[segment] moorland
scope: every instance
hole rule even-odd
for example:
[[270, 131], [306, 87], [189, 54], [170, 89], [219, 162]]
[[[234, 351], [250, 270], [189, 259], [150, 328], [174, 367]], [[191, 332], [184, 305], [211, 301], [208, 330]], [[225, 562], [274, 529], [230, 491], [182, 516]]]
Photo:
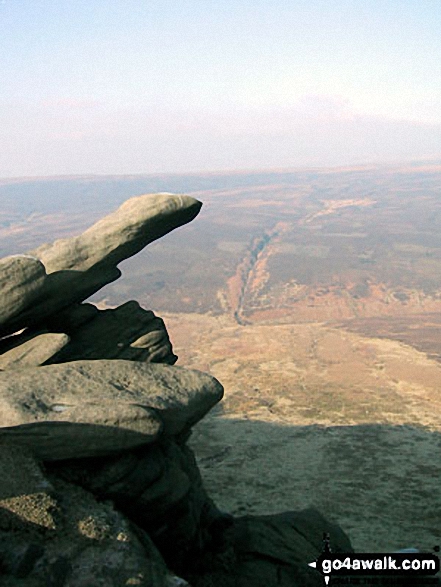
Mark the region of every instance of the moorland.
[[412, 546], [428, 549], [441, 542], [440, 525], [435, 516], [441, 496], [439, 451], [441, 442], [441, 164], [420, 162], [406, 165], [191, 175], [101, 176], [0, 180], [0, 256], [29, 251], [41, 243], [78, 233], [132, 195], [161, 191], [190, 194], [205, 203], [198, 218], [122, 264], [123, 278], [108, 286], [92, 299], [103, 308], [134, 299], [164, 318], [181, 365], [213, 373], [225, 386], [225, 400], [196, 429], [192, 440], [209, 493], [221, 507], [234, 513], [266, 513], [314, 505], [343, 526], [358, 550], [379, 551]]

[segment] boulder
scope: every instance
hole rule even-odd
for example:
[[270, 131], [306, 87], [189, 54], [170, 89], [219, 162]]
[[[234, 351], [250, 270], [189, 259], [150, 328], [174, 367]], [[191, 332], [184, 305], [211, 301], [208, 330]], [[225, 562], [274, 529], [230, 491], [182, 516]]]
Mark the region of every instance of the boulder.
[[168, 436], [183, 433], [204, 416], [211, 407], [221, 399], [224, 389], [213, 377], [200, 372], [167, 365], [138, 363], [122, 360], [98, 360], [94, 361], [80, 361], [4, 372], [0, 373], [0, 443], [9, 441], [27, 446], [38, 456], [44, 460], [52, 460], [104, 455], [121, 451], [153, 442], [162, 432]]
[[17, 447], [0, 447], [0, 582], [3, 587], [97, 587], [119, 587], [123, 585], [136, 585], [140, 587], [170, 587], [178, 579], [169, 572], [159, 553], [146, 533], [133, 527], [109, 502], [99, 504], [92, 495], [81, 488], [54, 477], [49, 480], [30, 454]]
[[[189, 222], [198, 214], [202, 204], [190, 196], [166, 194], [150, 194], [129, 199], [117, 210], [99, 221], [79, 236], [60, 240], [41, 246], [30, 253], [30, 257], [15, 257], [3, 260], [5, 272], [0, 283], [2, 298], [11, 298], [0, 316], [0, 336], [5, 336], [28, 326], [33, 326], [70, 305], [83, 301], [104, 286], [120, 277], [121, 273], [117, 266], [123, 260], [137, 253], [150, 243], [178, 227]], [[44, 267], [48, 275], [44, 275]]]
[[332, 552], [352, 553], [353, 549], [347, 537], [338, 525], [330, 522], [314, 509], [310, 509], [273, 515], [235, 517], [233, 523], [223, 531], [223, 551], [213, 552], [211, 556], [206, 552], [195, 569], [190, 571], [186, 577], [194, 587], [322, 587], [323, 579], [320, 573], [307, 564], [317, 559], [323, 550], [323, 533], [330, 534]]
[[49, 480], [45, 478], [40, 467], [28, 450], [14, 446], [7, 446], [0, 444], [0, 529], [17, 531], [32, 527], [38, 527], [40, 534], [55, 528], [56, 524], [55, 518], [56, 504], [53, 498], [54, 489]]
[[236, 548], [242, 556], [278, 560], [282, 564], [291, 564], [295, 562], [312, 561], [319, 556], [323, 548], [323, 534], [329, 534], [333, 552], [354, 552], [347, 537], [339, 526], [330, 522], [319, 512], [313, 508], [298, 511], [284, 512], [279, 514], [255, 516], [246, 516], [236, 519]]
[[16, 369], [18, 368], [38, 366], [43, 364], [56, 354], [69, 342], [69, 338], [66, 334], [60, 333], [33, 333], [25, 332], [18, 335], [8, 337], [0, 341], [0, 370]]
[[[70, 336], [70, 341], [63, 349], [48, 360], [46, 364], [60, 363], [83, 359], [122, 359], [145, 362], [158, 362], [170, 364], [174, 364], [178, 358], [173, 353], [171, 343], [163, 320], [155, 316], [154, 312], [145, 310], [136, 301], [130, 301], [114, 309], [98, 310], [85, 321], [77, 325], [75, 321], [75, 316], [80, 315], [79, 306], [72, 312], [73, 316], [69, 320], [69, 315], [66, 311], [59, 325], [57, 318], [45, 325], [49, 328], [56, 329], [62, 328]], [[89, 311], [85, 310], [84, 315]]]
[[214, 539], [213, 529], [219, 526], [218, 520], [233, 519], [221, 513], [206, 494], [193, 453], [186, 445], [184, 437], [174, 438], [163, 437], [156, 442], [119, 455], [96, 458], [76, 459], [46, 463], [47, 469], [56, 477], [81, 486], [101, 500], [112, 500], [116, 507], [137, 525], [148, 533], [169, 567], [184, 576], [193, 563], [203, 557], [206, 549], [210, 549]]
[[46, 275], [45, 267], [40, 260], [34, 257], [26, 255], [17, 255], [15, 256], [7, 257], [0, 260], [0, 288], [2, 303], [0, 307], [0, 336], [2, 335], [1, 330], [3, 325], [14, 319], [16, 316], [32, 305], [41, 294]]

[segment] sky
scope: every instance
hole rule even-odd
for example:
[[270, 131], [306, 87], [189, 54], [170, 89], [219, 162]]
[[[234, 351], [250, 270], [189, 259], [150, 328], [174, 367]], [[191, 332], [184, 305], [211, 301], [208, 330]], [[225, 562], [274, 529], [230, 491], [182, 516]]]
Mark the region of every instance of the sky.
[[441, 2], [437, 0], [0, 0], [0, 177], [99, 174], [170, 173], [339, 166], [441, 158]]

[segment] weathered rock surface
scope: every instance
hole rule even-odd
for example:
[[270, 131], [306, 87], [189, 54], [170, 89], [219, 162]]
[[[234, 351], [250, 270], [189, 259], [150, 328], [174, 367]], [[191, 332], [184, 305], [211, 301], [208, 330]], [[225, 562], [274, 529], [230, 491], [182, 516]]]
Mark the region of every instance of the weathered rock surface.
[[323, 545], [322, 538], [324, 533], [328, 533], [332, 538], [332, 552], [354, 552], [347, 537], [336, 524], [332, 524], [313, 508], [297, 512], [286, 512], [277, 515], [259, 516], [247, 516], [236, 520], [234, 541], [239, 564], [235, 567], [237, 575], [243, 577], [242, 586], [259, 587], [273, 584], [289, 586], [295, 584], [306, 587], [323, 585], [323, 579], [319, 574], [304, 563], [314, 561], [322, 551]]
[[4, 587], [119, 587], [129, 585], [148, 587], [171, 587], [172, 577], [160, 555], [146, 533], [135, 529], [110, 503], [98, 504], [92, 495], [80, 488], [53, 477], [49, 481], [30, 454], [19, 449], [10, 447], [0, 447], [0, 474], [2, 481], [0, 487], [0, 584]]
[[[158, 362], [170, 364], [174, 364], [178, 358], [173, 353], [171, 343], [166, 329], [163, 320], [155, 316], [154, 312], [145, 310], [136, 301], [130, 301], [114, 309], [92, 311], [85, 308], [82, 314], [78, 305], [70, 317], [66, 310], [60, 324], [56, 319], [45, 325], [54, 331], [61, 330], [69, 335], [70, 341], [60, 352], [48, 359], [47, 364], [60, 363], [82, 359], [122, 359], [145, 362]], [[87, 316], [87, 320], [77, 325], [74, 317], [79, 315], [81, 321]]]
[[97, 459], [79, 459], [49, 463], [48, 467], [55, 475], [75, 484], [79, 484], [102, 500], [112, 500], [118, 509], [124, 513], [138, 526], [147, 531], [170, 567], [177, 572], [185, 571], [191, 563], [191, 559], [203, 556], [204, 549], [213, 541], [212, 530], [215, 521], [225, 517], [220, 513], [206, 494], [193, 454], [185, 444], [184, 440], [165, 438], [156, 443], [116, 456]]
[[[46, 276], [45, 268], [41, 261], [34, 257], [23, 255], [18, 255], [5, 258], [0, 260], [0, 289], [2, 301], [0, 309], [0, 327], [12, 320], [20, 313], [36, 301], [41, 292]], [[0, 329], [0, 336], [3, 334]]]
[[[107, 284], [117, 279], [122, 274], [116, 266], [123, 260], [137, 253], [147, 245], [176, 228], [192, 220], [199, 212], [202, 204], [190, 196], [165, 194], [150, 194], [128, 199], [118, 210], [102, 219], [77, 237], [59, 240], [42, 246], [30, 253], [31, 257], [15, 257], [3, 260], [5, 275], [11, 276], [11, 280], [3, 278], [0, 283], [0, 291], [11, 299], [3, 313], [4, 318], [0, 322], [0, 336], [5, 336], [25, 327], [37, 324], [46, 318], [71, 305], [84, 300]], [[44, 267], [48, 275], [44, 276]]]
[[81, 485], [102, 500], [110, 500], [137, 525], [147, 532], [161, 553], [168, 567], [187, 579], [193, 587], [320, 587], [323, 583], [321, 576], [307, 565], [318, 557], [323, 547], [322, 539], [324, 531], [331, 534], [333, 552], [352, 552], [350, 542], [340, 528], [312, 509], [267, 516], [247, 516], [235, 519], [218, 511], [206, 493], [193, 455], [186, 445], [185, 440], [163, 439], [156, 443], [134, 450], [127, 454], [101, 459], [84, 459], [50, 463], [50, 470], [56, 476]]
[[16, 369], [18, 368], [38, 366], [43, 364], [60, 351], [69, 341], [69, 336], [63, 333], [46, 332], [44, 333], [35, 333], [24, 332], [24, 333], [6, 338], [0, 341], [0, 370]]
[[160, 238], [176, 228], [193, 220], [199, 212], [202, 204], [190, 196], [160, 193], [143, 195], [128, 199], [114, 212], [101, 219], [78, 237], [58, 240], [53, 243], [43, 245], [30, 253], [42, 261], [48, 274], [58, 271], [70, 270], [85, 271], [102, 264], [115, 266], [125, 259], [137, 253], [150, 243]]
[[[44, 324], [50, 332], [63, 332], [67, 333], [75, 330], [86, 324], [98, 316], [99, 310], [94, 304], [88, 303], [75, 303], [54, 315], [49, 317], [44, 320]], [[89, 341], [93, 343], [95, 341]]]
[[166, 365], [144, 364], [120, 360], [102, 360], [98, 361], [80, 361], [0, 373], [0, 442], [8, 440], [28, 446], [36, 455], [44, 460], [103, 455], [150, 443], [156, 439], [162, 431], [168, 435], [175, 435], [187, 430], [200, 419], [222, 397], [223, 387], [212, 377], [203, 373]]

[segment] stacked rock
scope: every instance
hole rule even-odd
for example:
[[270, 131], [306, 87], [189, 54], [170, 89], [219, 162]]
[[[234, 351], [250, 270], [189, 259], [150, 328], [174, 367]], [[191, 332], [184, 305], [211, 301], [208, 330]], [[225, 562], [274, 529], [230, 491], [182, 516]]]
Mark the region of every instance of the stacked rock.
[[[0, 337], [0, 470], [7, 483], [0, 482], [0, 568], [12, 584], [65, 585], [101, 584], [99, 565], [114, 564], [103, 585], [120, 585], [123, 577], [138, 585], [164, 585], [171, 579], [160, 555], [156, 553], [148, 535], [139, 540], [120, 513], [98, 504], [69, 482], [63, 487], [61, 500], [55, 495], [63, 477], [115, 502], [122, 511], [130, 511], [139, 526], [159, 535], [166, 525], [168, 540], [179, 540], [181, 554], [202, 540], [203, 516], [208, 520], [215, 508], [204, 493], [196, 465], [184, 441], [191, 428], [222, 396], [222, 387], [212, 376], [172, 366], [176, 360], [163, 320], [131, 301], [115, 309], [101, 310], [83, 300], [121, 275], [117, 265], [156, 239], [196, 217], [202, 204], [187, 196], [156, 194], [133, 198], [79, 236], [44, 245], [26, 255], [13, 256], [0, 261]], [[88, 515], [77, 515], [77, 537], [71, 535], [67, 549], [65, 537], [73, 506], [68, 497], [76, 492], [78, 509], [90, 510]], [[101, 544], [88, 556], [81, 541], [88, 533]], [[37, 540], [39, 532], [51, 534], [51, 540]], [[9, 534], [22, 518], [21, 533]], [[147, 556], [139, 557], [143, 544], [147, 544]], [[90, 558], [95, 565], [82, 564]], [[44, 475], [39, 463], [45, 463]]]
[[[322, 578], [306, 564], [318, 553], [321, 532], [332, 529], [335, 547], [351, 548], [342, 532], [316, 513], [235, 519], [219, 512], [205, 492], [194, 457], [186, 443], [192, 427], [222, 398], [223, 388], [217, 380], [207, 374], [174, 366], [176, 358], [163, 321], [133, 301], [105, 311], [84, 300], [121, 275], [117, 264], [175, 228], [193, 220], [202, 204], [189, 196], [165, 194], [134, 197], [79, 236], [41, 246], [30, 253], [0, 260], [0, 449], [0, 585], [7, 587], [115, 587], [134, 585], [153, 587], [194, 586], [320, 586]], [[314, 537], [308, 539], [308, 525], [314, 528]]]
[[[127, 200], [118, 210], [99, 221], [78, 237], [63, 239], [41, 246], [27, 255], [11, 256], [0, 261], [0, 291], [2, 295], [2, 306], [0, 310], [0, 337], [7, 337], [0, 341], [1, 369], [16, 366], [34, 366], [83, 358], [116, 358], [173, 364], [176, 360], [163, 322], [152, 313], [141, 309], [135, 301], [114, 310], [101, 311], [91, 304], [83, 304], [84, 300], [122, 275], [117, 264], [141, 251], [145, 246], [176, 228], [192, 220], [199, 212], [202, 204], [190, 196], [163, 194], [138, 196]], [[9, 336], [23, 329], [23, 333]]]

